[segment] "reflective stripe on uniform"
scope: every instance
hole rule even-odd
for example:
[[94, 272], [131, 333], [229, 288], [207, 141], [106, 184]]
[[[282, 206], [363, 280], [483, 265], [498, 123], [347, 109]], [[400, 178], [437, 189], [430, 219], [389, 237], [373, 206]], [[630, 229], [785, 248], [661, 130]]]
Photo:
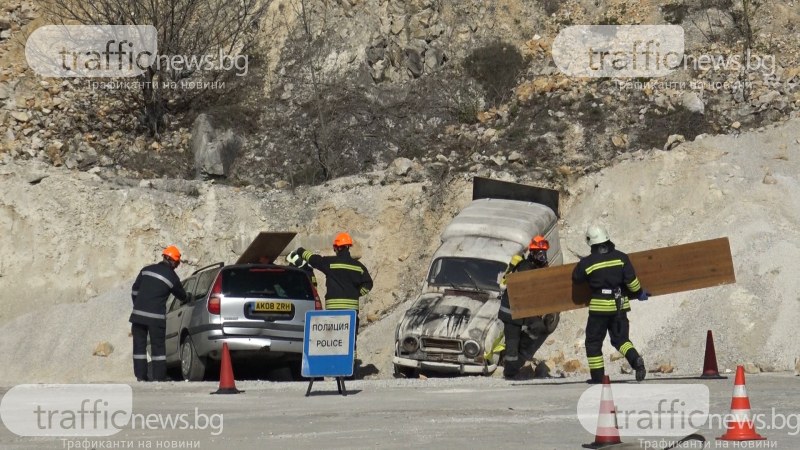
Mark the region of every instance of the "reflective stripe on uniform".
[[143, 270], [142, 275], [153, 277], [162, 281], [171, 289], [173, 288], [173, 283], [165, 277], [157, 273], [150, 271], [144, 271]]
[[635, 279], [626, 285], [630, 289], [628, 290], [635, 292], [640, 290], [641, 286], [639, 281], [638, 278], [633, 278]]
[[310, 250], [307, 250], [303, 252], [302, 257], [304, 260], [308, 260], [313, 254]]
[[601, 356], [587, 357], [589, 369], [600, 369], [604, 368], [604, 364], [603, 357], [601, 354]]
[[163, 314], [161, 314], [151, 313], [147, 312], [134, 309], [133, 308], [132, 313], [132, 314], [139, 315], [144, 317], [160, 319], [164, 319], [167, 317]]
[[500, 306], [499, 309], [499, 310], [508, 314], [511, 315], [511, 309], [504, 306]]
[[506, 355], [505, 358], [506, 361], [517, 361], [519, 359], [518, 356], [510, 356]]
[[621, 259], [615, 259], [617, 260], [612, 260], [600, 262], [592, 265], [586, 268], [585, 273], [588, 275], [594, 271], [600, 269], [612, 267], [623, 266], [624, 264]]
[[131, 291], [132, 296], [134, 296], [138, 295], [138, 290], [136, 291]]
[[367, 295], [370, 292], [369, 289], [365, 288], [361, 288], [360, 291], [360, 295], [365, 296], [363, 295]]
[[621, 345], [619, 350], [622, 355], [625, 356], [629, 350], [630, 350], [634, 348], [633, 344], [629, 341], [627, 341]]
[[[616, 312], [617, 310], [616, 303], [614, 299], [603, 299], [591, 298], [589, 305], [589, 311], [608, 312]], [[629, 299], [625, 296], [622, 303], [622, 310], [630, 309], [630, 304]]]
[[360, 267], [356, 265], [352, 265], [343, 263], [333, 263], [328, 266], [332, 269], [344, 269], [358, 272], [363, 274], [363, 269]]
[[356, 299], [326, 299], [325, 304], [325, 310], [336, 310], [340, 309], [351, 310], [358, 310], [359, 306], [359, 301]]
[[156, 361], [166, 361], [166, 356], [153, 356], [152, 355], [151, 360]]
[[522, 255], [515, 254], [512, 258], [504, 273], [501, 281], [499, 286], [503, 287], [507, 285], [507, 279], [506, 279], [509, 274], [513, 272], [516, 267], [523, 259]]
[[133, 354], [133, 359], [147, 359], [147, 355], [145, 353], [144, 355], [140, 354]]

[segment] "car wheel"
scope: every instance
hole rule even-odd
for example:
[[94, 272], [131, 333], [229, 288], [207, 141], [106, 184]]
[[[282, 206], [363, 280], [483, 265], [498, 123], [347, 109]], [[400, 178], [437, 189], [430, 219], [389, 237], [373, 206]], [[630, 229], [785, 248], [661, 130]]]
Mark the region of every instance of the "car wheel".
[[394, 367], [394, 374], [395, 378], [418, 378], [419, 374], [416, 368], [407, 367], [395, 364]]
[[555, 313], [551, 314], [547, 314], [543, 317], [543, 321], [545, 325], [547, 334], [550, 334], [554, 332], [560, 320], [560, 313]]
[[186, 336], [181, 345], [180, 357], [181, 359], [181, 373], [184, 380], [191, 381], [202, 381], [204, 377], [206, 369], [206, 362], [204, 358], [199, 357], [194, 346], [190, 336]]

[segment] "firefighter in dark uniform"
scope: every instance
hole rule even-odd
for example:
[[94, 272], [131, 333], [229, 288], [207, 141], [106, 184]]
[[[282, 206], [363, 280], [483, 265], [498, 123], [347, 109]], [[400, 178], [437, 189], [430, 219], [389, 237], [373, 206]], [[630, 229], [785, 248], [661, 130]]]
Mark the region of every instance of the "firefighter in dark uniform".
[[590, 383], [601, 383], [604, 375], [604, 364], [602, 347], [607, 332], [610, 336], [611, 344], [620, 351], [635, 371], [636, 380], [641, 381], [646, 377], [645, 363], [629, 338], [629, 322], [626, 314], [630, 311], [629, 295], [641, 301], [648, 300], [648, 292], [642, 288], [627, 254], [615, 249], [605, 229], [595, 224], [587, 228], [586, 237], [587, 244], [591, 246], [591, 253], [579, 261], [572, 274], [573, 281], [577, 283], [588, 283], [592, 293], [587, 324], [585, 345], [591, 376]]
[[[512, 319], [509, 298], [507, 290], [503, 290], [501, 297], [501, 304], [498, 313], [498, 317], [504, 324], [505, 353], [504, 360], [504, 378], [513, 378], [517, 375], [527, 359], [533, 356], [529, 350], [534, 344], [534, 339], [528, 331], [537, 333], [537, 337], [546, 333], [546, 327], [541, 318]], [[500, 286], [505, 287], [507, 274], [541, 268], [548, 266], [547, 252], [550, 243], [541, 235], [537, 235], [530, 241], [528, 256], [524, 258], [518, 254], [513, 256], [505, 272]], [[545, 319], [552, 322], [554, 318], [545, 316]], [[529, 330], [523, 332], [523, 326], [527, 326]]]
[[[171, 292], [178, 300], [187, 301], [187, 295], [175, 270], [180, 263], [181, 254], [177, 247], [170, 245], [163, 250], [161, 262], [144, 267], [138, 275], [132, 287], [133, 309], [129, 319], [132, 324], [131, 330], [133, 341], [133, 359], [134, 373], [138, 381], [166, 381], [165, 337], [166, 321], [166, 302]], [[152, 380], [148, 380], [147, 373], [147, 357], [146, 350], [148, 334], [150, 338], [152, 367]]]
[[287, 260], [293, 265], [298, 266], [300, 260], [307, 262], [312, 268], [321, 271], [326, 277], [326, 287], [325, 310], [356, 310], [356, 334], [358, 330], [358, 323], [359, 298], [369, 293], [373, 286], [373, 281], [366, 267], [350, 255], [350, 248], [353, 244], [351, 236], [347, 233], [338, 233], [333, 242], [334, 256], [321, 256], [301, 247], [287, 256]]

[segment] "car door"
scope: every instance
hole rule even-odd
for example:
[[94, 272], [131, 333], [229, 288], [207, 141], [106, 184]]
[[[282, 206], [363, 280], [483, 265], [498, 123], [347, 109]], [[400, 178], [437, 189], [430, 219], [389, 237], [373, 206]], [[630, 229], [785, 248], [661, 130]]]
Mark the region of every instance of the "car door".
[[[179, 360], [180, 340], [181, 325], [183, 321], [183, 316], [190, 313], [191, 302], [183, 303], [171, 294], [167, 301], [166, 308], [166, 352], [167, 362], [173, 362]], [[183, 288], [190, 296], [193, 292], [197, 283], [198, 277], [194, 276], [187, 279], [182, 282]]]

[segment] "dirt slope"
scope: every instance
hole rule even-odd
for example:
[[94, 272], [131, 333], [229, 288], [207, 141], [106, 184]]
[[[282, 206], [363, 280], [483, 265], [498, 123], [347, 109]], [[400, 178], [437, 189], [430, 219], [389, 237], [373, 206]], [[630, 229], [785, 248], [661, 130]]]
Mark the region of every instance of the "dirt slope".
[[[447, 186], [426, 182], [385, 184], [382, 173], [341, 179], [316, 188], [294, 192], [243, 190], [198, 182], [176, 183], [158, 180], [131, 187], [64, 170], [6, 163], [0, 166], [0, 282], [6, 295], [0, 326], [0, 383], [129, 380], [130, 340], [127, 335], [128, 286], [139, 267], [157, 257], [158, 249], [167, 242], [180, 244], [194, 264], [184, 265], [182, 275], [209, 260], [232, 260], [257, 230], [291, 229], [322, 236], [338, 231], [342, 224], [361, 236], [363, 259], [375, 276], [377, 287], [362, 311], [370, 323], [363, 332], [359, 357], [379, 371], [375, 377], [391, 377], [392, 336], [398, 319], [417, 290], [442, 226], [469, 200], [468, 181], [460, 177]], [[705, 330], [714, 329], [721, 368], [752, 361], [765, 370], [789, 370], [800, 351], [793, 325], [800, 321], [799, 288], [792, 269], [800, 244], [800, 186], [795, 176], [800, 170], [800, 119], [760, 132], [704, 138], [667, 152], [655, 151], [627, 157], [606, 170], [576, 182], [565, 200], [562, 238], [568, 262], [587, 251], [582, 236], [587, 223], [599, 219], [607, 225], [620, 250], [633, 251], [723, 236], [730, 236], [738, 282], [734, 285], [662, 297], [633, 305], [632, 337], [650, 365], [669, 361], [679, 372], [694, 373], [701, 369]], [[583, 361], [583, 329], [586, 311], [566, 313], [559, 329], [536, 357]], [[96, 342], [107, 341], [116, 348], [109, 358], [91, 356]], [[610, 362], [610, 372], [618, 371], [620, 362]]]

